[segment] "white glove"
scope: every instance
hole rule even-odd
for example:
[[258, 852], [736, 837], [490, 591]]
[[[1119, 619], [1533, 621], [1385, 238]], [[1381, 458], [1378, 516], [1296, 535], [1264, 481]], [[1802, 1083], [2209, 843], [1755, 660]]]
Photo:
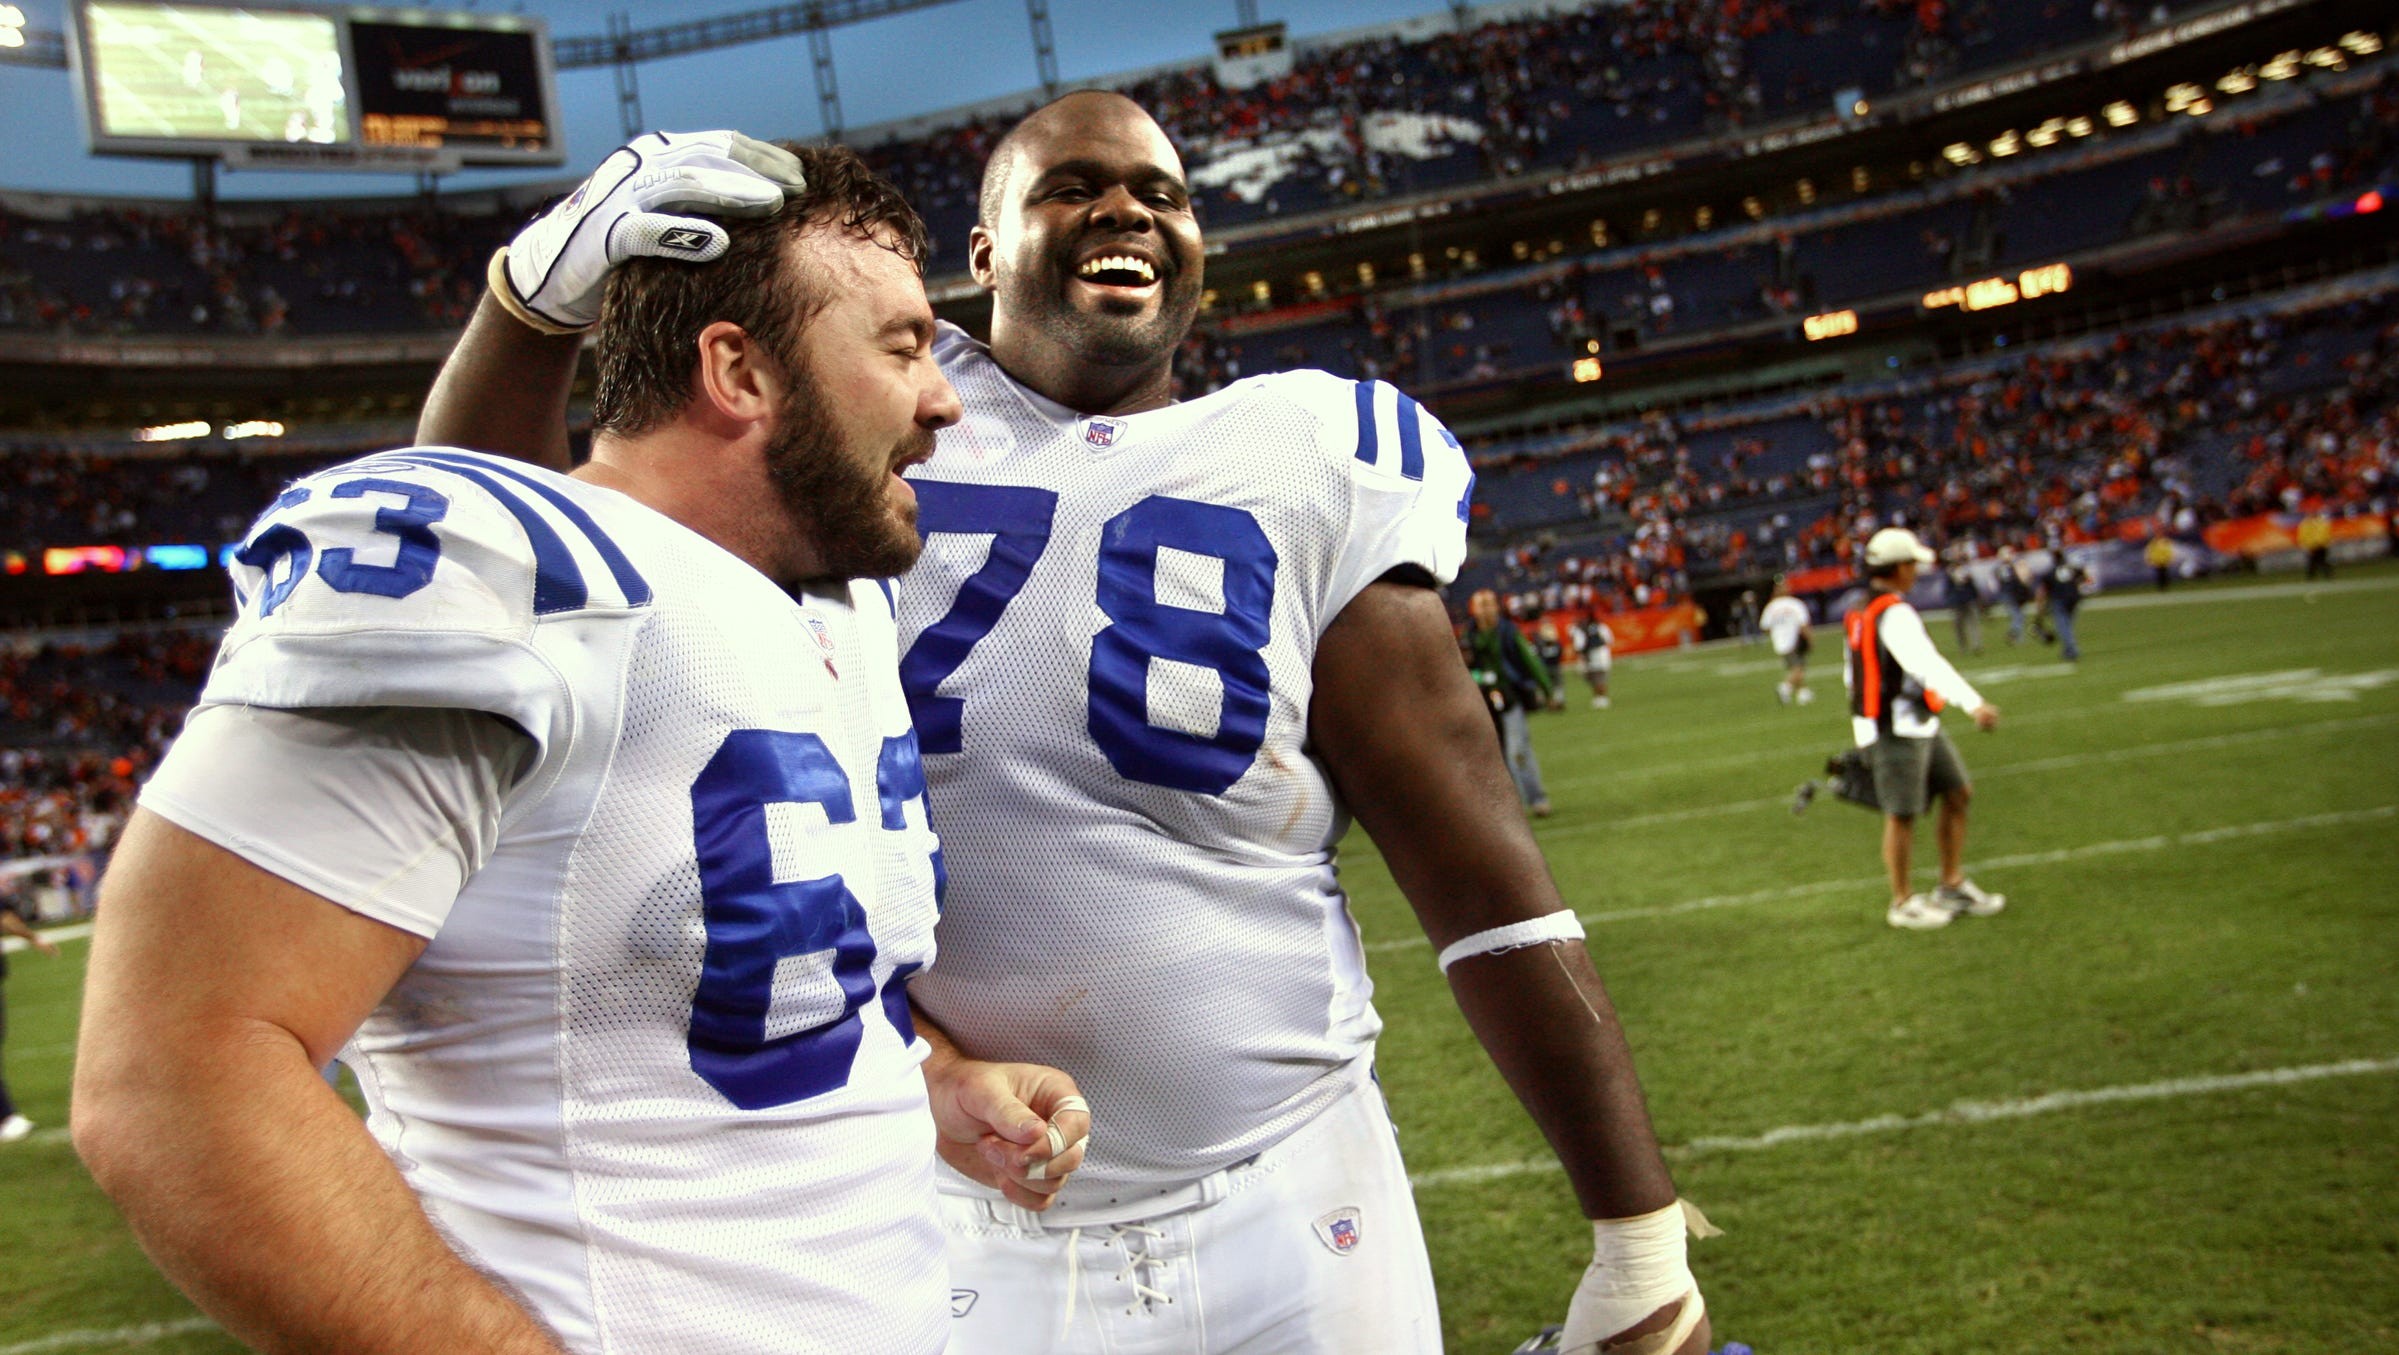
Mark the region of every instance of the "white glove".
[[680, 212], [703, 212], [722, 217], [769, 217], [807, 186], [801, 164], [790, 152], [727, 129], [697, 133], [648, 133], [613, 152], [575, 192], [526, 227], [492, 259], [488, 281], [493, 294], [517, 319], [547, 334], [579, 333], [597, 320], [607, 275], [614, 266], [636, 257], [663, 257], [702, 263], [717, 259], [730, 245], [726, 231], [714, 221]]

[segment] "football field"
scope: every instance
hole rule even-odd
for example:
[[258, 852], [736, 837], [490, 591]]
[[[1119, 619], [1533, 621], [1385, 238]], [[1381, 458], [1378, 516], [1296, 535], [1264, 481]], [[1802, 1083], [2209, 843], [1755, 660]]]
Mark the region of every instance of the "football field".
[[[2399, 702], [2399, 570], [2385, 565], [2312, 587], [2286, 577], [2099, 599], [2082, 614], [2084, 661], [2071, 668], [2036, 643], [2009, 648], [1995, 613], [1982, 655], [1959, 660], [2005, 717], [1987, 737], [1950, 723], [1976, 781], [1969, 872], [2010, 901], [2002, 914], [1920, 934], [1885, 926], [1875, 817], [1828, 797], [1794, 818], [1789, 792], [1847, 740], [1834, 633], [1818, 632], [1815, 705], [1778, 707], [1769, 652], [1726, 645], [1620, 663], [1612, 711], [1594, 711], [1570, 677], [1571, 709], [1533, 722], [1556, 811], [1537, 831], [1623, 1015], [1681, 1187], [1726, 1233], [1692, 1247], [1718, 1333], [1767, 1355], [1844, 1352], [2344, 1352], [2399, 1349]], [[1463, 1027], [1424, 942], [1371, 846], [1354, 833], [1343, 855], [1387, 1021], [1379, 1072], [1397, 1113], [1441, 1284], [1450, 1351], [1499, 1355], [1562, 1312], [1591, 1244], [1553, 1159]], [[62, 1131], [84, 942], [59, 961], [11, 955], [6, 1072], [38, 1133], [0, 1158], [0, 1355], [80, 1351], [215, 1352], [235, 1349], [156, 1276], [76, 1163]], [[1947, 619], [1933, 617], [1934, 638], [1956, 657]]]

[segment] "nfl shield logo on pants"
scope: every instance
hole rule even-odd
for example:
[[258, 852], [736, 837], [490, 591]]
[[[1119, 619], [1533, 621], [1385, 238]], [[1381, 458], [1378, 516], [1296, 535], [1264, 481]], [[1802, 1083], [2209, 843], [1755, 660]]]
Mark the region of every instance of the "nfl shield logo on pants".
[[1315, 1220], [1314, 1228], [1321, 1241], [1336, 1254], [1345, 1256], [1354, 1252], [1361, 1239], [1361, 1210], [1355, 1207], [1345, 1207], [1331, 1212]]

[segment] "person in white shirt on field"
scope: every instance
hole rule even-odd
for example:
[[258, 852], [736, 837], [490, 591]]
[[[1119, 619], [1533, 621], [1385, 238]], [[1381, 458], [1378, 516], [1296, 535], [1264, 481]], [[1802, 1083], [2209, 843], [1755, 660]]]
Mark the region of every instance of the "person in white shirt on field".
[[1760, 615], [1760, 624], [1769, 634], [1775, 653], [1782, 659], [1786, 672], [1776, 689], [1779, 702], [1786, 704], [1807, 704], [1814, 699], [1806, 684], [1806, 660], [1812, 645], [1810, 630], [1812, 620], [1807, 603], [1793, 595], [1787, 577], [1776, 576], [1772, 597]]
[[1612, 669], [1613, 633], [1599, 613], [1595, 611], [1577, 628], [1582, 671], [1592, 692], [1591, 704], [1596, 710], [1610, 707], [1609, 682]]
[[[1933, 646], [1919, 613], [1905, 600], [1921, 570], [1936, 558], [1911, 532], [1894, 526], [1873, 534], [1864, 554], [1872, 598], [1845, 618], [1846, 666], [1856, 744], [1867, 751], [1885, 821], [1882, 852], [1892, 889], [1886, 920], [1894, 927], [1923, 930], [1946, 926], [1956, 915], [1989, 916], [2004, 908], [2005, 896], [1984, 892], [1963, 874], [1963, 855], [1971, 784], [1961, 759], [1940, 726], [1938, 712], [1949, 705], [1967, 711], [1979, 729], [1995, 729], [1999, 715]], [[1940, 883], [1930, 894], [1913, 891], [1911, 873], [1915, 819], [1937, 798]]]

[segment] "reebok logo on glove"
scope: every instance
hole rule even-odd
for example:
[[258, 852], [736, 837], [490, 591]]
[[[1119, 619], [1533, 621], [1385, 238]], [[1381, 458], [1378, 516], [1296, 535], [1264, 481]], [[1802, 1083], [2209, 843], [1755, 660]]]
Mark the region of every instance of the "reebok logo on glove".
[[664, 233], [658, 239], [659, 246], [664, 248], [697, 252], [706, 248], [711, 238], [701, 231], [685, 228], [671, 230]]

